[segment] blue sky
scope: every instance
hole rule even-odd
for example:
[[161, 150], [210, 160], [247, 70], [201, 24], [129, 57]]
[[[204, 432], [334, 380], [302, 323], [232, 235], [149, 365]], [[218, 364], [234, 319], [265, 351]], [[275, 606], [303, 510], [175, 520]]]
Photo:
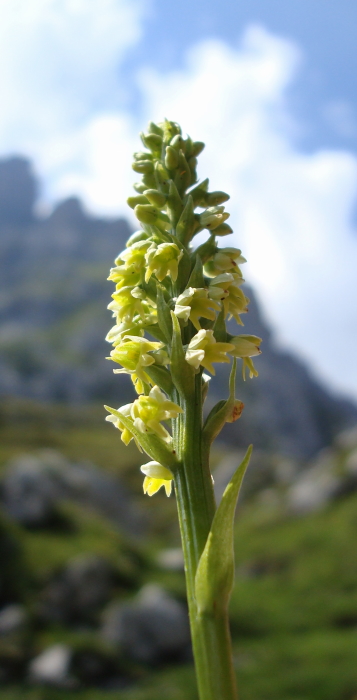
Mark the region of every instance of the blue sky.
[[357, 368], [353, 351], [357, 333], [356, 290], [357, 237], [355, 230], [357, 187], [356, 0], [250, 0], [244, 3], [225, 0], [167, 2], [151, 0], [0, 0], [2, 22], [0, 28], [0, 87], [3, 100], [0, 118], [0, 155], [22, 153], [32, 158], [44, 185], [38, 209], [48, 210], [54, 201], [71, 194], [79, 194], [91, 212], [131, 215], [125, 204], [135, 177], [130, 168], [131, 154], [139, 145], [137, 133], [149, 119], [175, 118], [193, 138], [207, 141], [207, 147], [200, 160], [199, 175], [210, 178], [212, 187], [231, 192], [230, 208], [234, 235], [223, 243], [238, 245], [248, 259], [245, 278], [252, 283], [281, 344], [307, 358], [316, 372], [336, 389], [357, 398]]

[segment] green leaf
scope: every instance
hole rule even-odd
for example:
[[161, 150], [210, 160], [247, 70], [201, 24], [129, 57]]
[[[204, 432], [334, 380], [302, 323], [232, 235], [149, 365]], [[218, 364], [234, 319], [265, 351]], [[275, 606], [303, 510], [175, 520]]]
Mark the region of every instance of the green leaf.
[[146, 453], [150, 456], [152, 460], [157, 461], [164, 466], [174, 471], [178, 465], [178, 461], [175, 452], [166, 445], [158, 436], [153, 433], [142, 433], [136, 428], [132, 419], [124, 416], [121, 412], [108, 406], [104, 408], [121, 420], [119, 421], [129, 430]]
[[191, 179], [191, 171], [182, 150], [179, 153], [179, 157], [178, 168], [175, 177], [174, 181], [176, 185], [179, 192], [183, 194], [188, 187], [192, 184]]
[[196, 255], [195, 264], [186, 287], [201, 288], [205, 287], [205, 282], [203, 276], [203, 270], [202, 261], [199, 255]]
[[195, 220], [193, 206], [193, 201], [191, 196], [188, 196], [187, 202], [183, 211], [177, 224], [176, 230], [176, 234], [179, 240], [187, 246], [190, 241], [194, 232], [195, 224]]
[[171, 362], [170, 366], [172, 379], [178, 391], [181, 395], [186, 397], [190, 396], [193, 397], [195, 389], [195, 375], [193, 367], [185, 360], [185, 354], [182, 342], [180, 324], [175, 314], [171, 312], [173, 328], [173, 332], [171, 350]]
[[235, 394], [236, 364], [236, 358], [234, 358], [232, 365], [229, 382], [229, 398], [225, 401], [219, 401], [213, 408], [209, 414], [205, 422], [202, 433], [202, 442], [207, 446], [211, 444], [221, 431], [227, 420], [233, 410], [235, 402]]
[[144, 368], [146, 373], [163, 391], [169, 395], [171, 395], [174, 388], [170, 372], [166, 367], [160, 366], [154, 364]]
[[156, 291], [157, 317], [159, 326], [165, 338], [165, 343], [171, 343], [172, 335], [172, 322], [171, 317], [170, 310], [165, 300], [163, 288], [158, 283], [157, 285]]
[[189, 195], [191, 195], [193, 200], [194, 207], [201, 205], [201, 203], [203, 207], [205, 204], [205, 196], [206, 196], [209, 184], [209, 180], [208, 178], [201, 182], [197, 186], [190, 190]]
[[203, 244], [198, 247], [194, 252], [195, 255], [199, 255], [204, 265], [217, 251], [217, 246], [216, 246], [214, 233], [212, 233], [207, 241]]
[[165, 336], [158, 325], [158, 324], [149, 325], [145, 326], [145, 331], [154, 338], [164, 343], [164, 344], [168, 343]]
[[225, 314], [223, 306], [216, 319], [213, 329], [214, 336], [217, 342], [230, 342], [227, 337], [227, 333], [225, 319]]
[[234, 582], [234, 548], [233, 544], [234, 526], [234, 517], [236, 505], [243, 478], [251, 457], [252, 449], [252, 444], [248, 449], [245, 457], [233, 476], [225, 490], [213, 520], [211, 529], [198, 565], [195, 580], [196, 601], [199, 614], [215, 615], [218, 611], [222, 611], [227, 609]]
[[168, 214], [172, 223], [173, 227], [175, 227], [181, 215], [183, 208], [183, 204], [181, 198], [179, 194], [176, 186], [172, 180], [170, 180], [169, 189], [169, 193], [167, 199], [167, 208]]

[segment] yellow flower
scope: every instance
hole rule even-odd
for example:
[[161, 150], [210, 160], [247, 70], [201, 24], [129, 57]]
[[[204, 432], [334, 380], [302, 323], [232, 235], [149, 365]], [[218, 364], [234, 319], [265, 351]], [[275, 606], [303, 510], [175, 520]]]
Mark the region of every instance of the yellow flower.
[[143, 488], [144, 492], [151, 496], [157, 492], [162, 486], [165, 488], [166, 494], [169, 497], [171, 493], [173, 475], [171, 471], [159, 463], [154, 461], [151, 461], [141, 466], [140, 470], [146, 475], [143, 484]]
[[[169, 363], [169, 358], [166, 352], [162, 349], [164, 346], [162, 342], [158, 342], [150, 341], [142, 337], [126, 335], [120, 345], [117, 345], [111, 353], [110, 359], [122, 365], [124, 369], [115, 369], [113, 373], [123, 373], [130, 374], [137, 393], [143, 393], [144, 389], [144, 384], [152, 384], [150, 378], [144, 370], [144, 368], [156, 363], [161, 365]], [[156, 351], [155, 356], [147, 353]]]
[[125, 286], [134, 287], [140, 284], [141, 280], [141, 271], [137, 271], [134, 265], [127, 267], [124, 264], [116, 267], [111, 268], [109, 277], [107, 279], [116, 283], [116, 289], [118, 290]]
[[[121, 439], [126, 446], [127, 446], [133, 438], [139, 450], [142, 452], [142, 450], [134, 435], [128, 430], [120, 420], [120, 418], [110, 413], [105, 420], [114, 424], [115, 427], [121, 431]], [[132, 404], [127, 404], [117, 409], [117, 412], [121, 413], [124, 417], [131, 418], [131, 412]]]
[[226, 247], [228, 248], [217, 249], [217, 251], [212, 258], [205, 263], [204, 268], [204, 274], [209, 277], [214, 277], [224, 272], [233, 272], [242, 277], [239, 265], [245, 263], [246, 259], [241, 255], [241, 251], [239, 249]]
[[224, 211], [224, 206], [212, 206], [214, 207], [209, 207], [199, 216], [200, 224], [201, 226], [210, 230], [213, 230], [223, 223], [228, 219], [230, 215]]
[[137, 335], [138, 337], [143, 336], [144, 330], [140, 322], [141, 318], [137, 319], [133, 319], [132, 321], [124, 321], [119, 324], [113, 326], [108, 333], [105, 339], [108, 343], [109, 342], [115, 346], [122, 342], [124, 336], [129, 335]]
[[230, 354], [243, 360], [242, 371], [244, 381], [245, 380], [246, 370], [248, 367], [250, 379], [251, 378], [258, 376], [258, 372], [255, 368], [253, 362], [250, 358], [261, 354], [260, 345], [262, 339], [256, 336], [250, 335], [242, 335], [244, 334], [230, 338], [230, 342], [234, 347], [234, 349], [230, 351]]
[[220, 362], [229, 363], [229, 359], [226, 354], [235, 348], [231, 343], [216, 342], [212, 330], [206, 330], [202, 329], [193, 337], [189, 344], [185, 357], [186, 361], [196, 369], [201, 365], [212, 374], [215, 375], [215, 371], [212, 362]]
[[208, 297], [208, 290], [201, 288], [195, 288], [189, 287], [177, 298], [174, 310], [175, 315], [185, 321], [189, 319], [197, 330], [202, 329], [198, 319], [201, 317], [206, 318], [214, 321], [216, 317], [215, 311], [220, 311], [220, 304], [216, 301]]
[[114, 349], [110, 354], [112, 360], [122, 365], [125, 370], [115, 370], [115, 372], [125, 372], [129, 373], [134, 372], [138, 373], [142, 367], [145, 367], [155, 363], [155, 358], [147, 353], [163, 348], [163, 342], [158, 342], [150, 341], [145, 338], [137, 336], [126, 335], [122, 342], [114, 348]]
[[240, 318], [240, 314], [247, 312], [249, 301], [240, 287], [244, 281], [242, 277], [237, 274], [231, 273], [224, 273], [214, 278], [210, 283], [209, 291], [208, 293], [210, 298], [216, 300], [220, 299], [223, 305], [225, 315], [229, 315], [229, 318], [234, 317], [237, 322], [241, 325], [243, 324]]
[[152, 243], [146, 254], [147, 269], [145, 275], [145, 282], [149, 281], [152, 274], [154, 273], [160, 282], [168, 275], [171, 276], [172, 280], [176, 281], [178, 274], [178, 264], [182, 257], [183, 253], [176, 244], [164, 242], [158, 245]]
[[148, 396], [144, 395], [139, 396], [137, 400], [131, 405], [131, 417], [133, 418], [135, 427], [142, 433], [154, 433], [166, 442], [171, 442], [172, 438], [166, 429], [161, 425], [160, 421], [176, 418], [178, 414], [183, 412], [181, 408], [173, 402], [167, 399], [165, 395], [156, 384], [150, 391]]
[[150, 240], [145, 239], [136, 242], [131, 245], [122, 252], [115, 261], [116, 265], [120, 266], [123, 264], [127, 269], [134, 268], [138, 272], [144, 269], [145, 265], [146, 265], [145, 256], [146, 253], [151, 244]]
[[108, 305], [108, 309], [113, 310], [113, 316], [116, 316], [118, 321], [131, 321], [137, 315], [139, 316], [144, 320], [152, 311], [153, 302], [148, 298], [146, 298], [145, 292], [139, 287], [132, 288], [127, 286], [120, 289], [112, 295], [113, 301]]

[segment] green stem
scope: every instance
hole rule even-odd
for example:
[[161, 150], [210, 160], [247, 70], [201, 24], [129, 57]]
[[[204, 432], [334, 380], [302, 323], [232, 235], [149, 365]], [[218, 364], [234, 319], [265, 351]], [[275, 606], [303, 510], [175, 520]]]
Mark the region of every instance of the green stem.
[[232, 651], [227, 610], [217, 610], [213, 616], [198, 614], [195, 597], [195, 577], [198, 564], [208, 536], [215, 511], [215, 504], [212, 481], [207, 455], [203, 456], [201, 439], [202, 431], [202, 402], [201, 375], [196, 376], [194, 396], [178, 397], [183, 413], [177, 420], [175, 428], [175, 440], [177, 452], [180, 459], [180, 467], [175, 475], [175, 486], [185, 565], [187, 592], [193, 649], [200, 700], [238, 700], [232, 658]]

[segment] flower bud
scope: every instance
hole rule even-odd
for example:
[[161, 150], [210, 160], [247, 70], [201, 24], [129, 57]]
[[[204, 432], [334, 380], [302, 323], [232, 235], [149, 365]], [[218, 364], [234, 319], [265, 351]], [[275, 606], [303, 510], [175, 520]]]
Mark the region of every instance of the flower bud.
[[211, 230], [215, 230], [229, 217], [228, 213], [224, 211], [224, 207], [222, 206], [208, 207], [199, 217], [201, 227]]
[[222, 236], [228, 235], [232, 233], [233, 233], [233, 229], [227, 224], [223, 223], [218, 226], [214, 228], [215, 235]]
[[164, 143], [169, 144], [172, 139], [175, 135], [181, 135], [181, 127], [175, 122], [170, 121], [166, 120], [158, 125], [163, 128], [163, 135]]
[[241, 415], [244, 408], [244, 404], [243, 402], [239, 400], [235, 400], [232, 411], [226, 418], [226, 422], [230, 423], [234, 422], [239, 419]]
[[127, 203], [133, 210], [137, 204], [146, 204], [148, 203], [148, 199], [143, 195], [139, 195], [135, 196], [131, 196], [127, 198]]
[[158, 135], [162, 137], [163, 133], [163, 132], [162, 128], [153, 122], [149, 122], [148, 127], [147, 129], [150, 134], [154, 134]]
[[162, 136], [161, 136], [157, 134], [147, 134], [141, 133], [140, 135], [143, 143], [145, 147], [150, 149], [152, 152], [156, 152], [156, 153], [160, 151], [162, 146]]
[[184, 140], [182, 136], [178, 134], [172, 138], [170, 144], [171, 147], [176, 149], [177, 150], [181, 150], [185, 152], [186, 145]]
[[144, 174], [149, 174], [153, 172], [154, 168], [153, 162], [149, 160], [138, 160], [140, 161], [135, 161], [132, 165], [132, 169], [136, 172]]
[[133, 154], [134, 160], [137, 161], [149, 160], [152, 161], [152, 155], [146, 151], [138, 151]]
[[143, 194], [143, 193], [147, 187], [146, 187], [145, 183], [140, 181], [141, 182], [134, 183], [133, 187], [135, 191], [139, 193], [139, 194]]
[[205, 146], [205, 143], [200, 141], [196, 141], [192, 143], [192, 147], [191, 154], [189, 154], [193, 156], [197, 156], [204, 150]]
[[176, 149], [171, 146], [167, 146], [166, 148], [165, 163], [166, 168], [170, 170], [176, 169], [178, 165], [179, 159], [178, 153]]
[[206, 204], [210, 206], [214, 206], [222, 204], [230, 199], [229, 195], [222, 191], [215, 191], [206, 194], [205, 200]]
[[143, 174], [142, 179], [145, 189], [154, 188], [156, 188], [157, 185], [154, 172], [150, 173], [147, 173]]
[[149, 190], [145, 190], [145, 196], [150, 203], [151, 204], [156, 207], [160, 208], [160, 209], [165, 205], [167, 197], [162, 193], [155, 189], [147, 189]]
[[166, 168], [159, 162], [158, 161], [155, 165], [155, 169], [157, 177], [158, 177], [159, 183], [167, 187], [168, 189], [170, 176]]
[[189, 166], [185, 157], [182, 151], [180, 151], [179, 156], [178, 171], [175, 178], [175, 183], [179, 191], [183, 192], [192, 184], [191, 173]]
[[[149, 238], [149, 236], [145, 231], [141, 230], [138, 231], [133, 233], [129, 238], [126, 243], [126, 247], [128, 248], [137, 243], [143, 240], [145, 240]], [[119, 257], [115, 260], [116, 264], [120, 264], [120, 254]]]
[[151, 204], [144, 205], [140, 205], [140, 204], [135, 207], [134, 212], [135, 215], [139, 221], [145, 224], [155, 224], [158, 218], [159, 214], [159, 210]]

